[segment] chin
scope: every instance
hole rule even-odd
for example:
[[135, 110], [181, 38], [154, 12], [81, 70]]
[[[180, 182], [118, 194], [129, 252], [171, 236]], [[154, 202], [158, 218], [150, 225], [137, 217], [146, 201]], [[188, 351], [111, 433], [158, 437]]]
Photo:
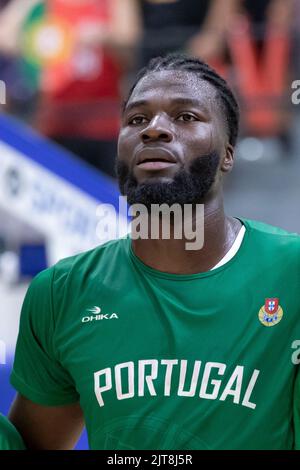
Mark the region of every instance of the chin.
[[156, 182], [160, 183], [167, 182], [173, 182], [176, 176], [179, 172], [178, 168], [173, 168], [165, 169], [157, 171], [145, 171], [138, 168], [133, 171], [133, 175], [136, 180], [139, 184], [144, 184]]
[[164, 176], [152, 175], [154, 176], [149, 176], [142, 178], [137, 178], [137, 180], [138, 186], [143, 185], [160, 184], [169, 183], [169, 184], [173, 182], [174, 181], [174, 177], [163, 175]]

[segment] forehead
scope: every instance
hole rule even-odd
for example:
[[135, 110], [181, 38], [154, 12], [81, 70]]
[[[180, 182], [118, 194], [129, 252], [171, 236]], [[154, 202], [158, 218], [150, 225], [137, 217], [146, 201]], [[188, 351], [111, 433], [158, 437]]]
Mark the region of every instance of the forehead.
[[217, 90], [209, 83], [191, 72], [172, 70], [170, 71], [151, 72], [140, 80], [134, 90], [128, 102], [128, 104], [136, 101], [145, 100], [150, 102], [155, 101], [161, 102], [165, 100], [172, 100], [175, 96], [186, 99], [199, 101], [205, 105], [209, 110], [216, 111], [216, 100]]

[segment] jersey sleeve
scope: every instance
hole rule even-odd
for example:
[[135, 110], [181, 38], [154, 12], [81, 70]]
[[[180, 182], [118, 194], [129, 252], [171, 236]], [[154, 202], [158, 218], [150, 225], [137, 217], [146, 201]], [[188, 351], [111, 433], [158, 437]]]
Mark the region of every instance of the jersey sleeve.
[[52, 289], [54, 272], [54, 268], [50, 268], [37, 276], [30, 285], [23, 304], [21, 315], [19, 332], [13, 369], [11, 376], [11, 383], [19, 393], [35, 403], [47, 406], [56, 406], [74, 403], [80, 400], [72, 378], [68, 372], [63, 367], [58, 359], [54, 344], [55, 326], [55, 314], [53, 307], [53, 293]]

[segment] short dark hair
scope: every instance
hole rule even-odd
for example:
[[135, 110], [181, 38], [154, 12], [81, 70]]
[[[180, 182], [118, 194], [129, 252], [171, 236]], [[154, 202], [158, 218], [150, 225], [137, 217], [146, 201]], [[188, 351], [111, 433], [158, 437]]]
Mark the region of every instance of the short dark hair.
[[139, 71], [136, 79], [129, 92], [127, 99], [124, 104], [124, 110], [134, 90], [141, 79], [151, 73], [170, 70], [177, 70], [185, 72], [191, 72], [201, 79], [206, 81], [213, 85], [218, 94], [219, 100], [228, 129], [229, 138], [229, 142], [233, 147], [236, 143], [239, 130], [239, 120], [240, 116], [238, 103], [232, 91], [226, 81], [211, 67], [206, 63], [197, 58], [193, 58], [183, 54], [174, 54], [170, 54], [164, 57], [158, 57], [151, 59], [148, 65]]

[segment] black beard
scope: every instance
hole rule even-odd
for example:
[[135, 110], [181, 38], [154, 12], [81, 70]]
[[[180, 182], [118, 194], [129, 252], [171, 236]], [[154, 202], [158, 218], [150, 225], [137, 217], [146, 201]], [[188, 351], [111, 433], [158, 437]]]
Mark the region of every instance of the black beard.
[[196, 204], [201, 202], [209, 192], [215, 180], [220, 160], [220, 156], [215, 152], [196, 158], [192, 163], [189, 170], [182, 169], [178, 171], [173, 180], [169, 182], [153, 182], [149, 181], [139, 184], [126, 163], [117, 159], [116, 166], [116, 170], [121, 194], [127, 197], [127, 201], [130, 206], [134, 204], [143, 204], [150, 210], [152, 204], [166, 204], [171, 207], [174, 203], [182, 206], [185, 204]]

